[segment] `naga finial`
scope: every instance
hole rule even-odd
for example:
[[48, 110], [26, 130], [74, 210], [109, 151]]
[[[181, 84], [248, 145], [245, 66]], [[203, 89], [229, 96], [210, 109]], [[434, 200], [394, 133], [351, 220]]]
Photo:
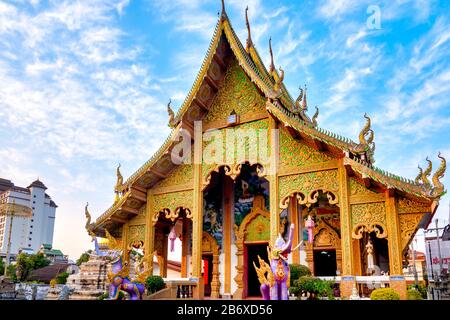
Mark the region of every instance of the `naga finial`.
[[359, 140], [361, 144], [367, 144], [366, 137], [367, 134], [369, 134], [369, 132], [371, 129], [371, 120], [369, 116], [365, 113], [364, 116], [366, 119], [366, 123], [362, 130], [361, 131], [359, 135]]
[[91, 222], [91, 215], [88, 209], [88, 203], [87, 201], [85, 208], [85, 215], [87, 220], [85, 226], [85, 228], [89, 235], [95, 237], [95, 235], [92, 231]]
[[251, 38], [251, 34], [250, 25], [248, 17], [248, 5], [245, 10], [246, 26], [247, 26], [248, 36], [246, 44], [246, 51], [249, 52], [251, 46], [253, 46], [253, 43]]
[[300, 92], [298, 97], [295, 102], [295, 105], [294, 112], [297, 113], [301, 110], [301, 102], [303, 98], [303, 90], [300, 86], [299, 88]]
[[307, 87], [305, 83], [305, 85], [304, 94], [302, 103], [301, 107], [302, 111], [306, 112], [308, 108], [307, 103]]
[[441, 163], [440, 166], [437, 170], [433, 176], [432, 180], [433, 182], [433, 193], [432, 191], [433, 196], [440, 197], [445, 192], [444, 190], [444, 186], [440, 180], [444, 177], [446, 169], [446, 159], [442, 156], [440, 152], [439, 153], [437, 157], [441, 159]]
[[169, 122], [168, 124], [170, 128], [174, 128], [175, 126], [175, 116], [174, 112], [171, 107], [171, 100], [170, 98], [168, 105], [167, 104], [167, 109], [169, 117]]
[[432, 164], [431, 159], [430, 161], [428, 157], [426, 157], [426, 161], [428, 162], [428, 167], [423, 171], [422, 176], [422, 181], [426, 189], [427, 189], [432, 186], [428, 178], [431, 174], [432, 168]]
[[269, 51], [271, 59], [271, 63], [269, 69], [269, 73], [272, 74], [275, 70], [274, 60], [273, 55], [272, 47], [271, 36], [269, 39]]
[[319, 113], [319, 109], [316, 105], [315, 107], [316, 111], [312, 118], [312, 123], [314, 127], [317, 127], [318, 123], [317, 124], [317, 120]]
[[284, 79], [284, 71], [280, 66], [279, 68], [280, 74], [278, 78], [275, 81], [274, 90], [277, 94], [280, 93], [281, 89], [281, 86]]
[[420, 183], [422, 177], [423, 171], [421, 167], [420, 166], [419, 164], [418, 166], [419, 172], [415, 179], [415, 183], [417, 184], [421, 184]]
[[122, 192], [123, 186], [123, 177], [120, 171], [121, 164], [119, 162], [118, 168], [117, 166], [116, 173], [117, 179], [116, 184], [114, 190], [116, 195], [115, 198], [115, 202], [117, 202], [120, 198], [120, 193]]
[[374, 152], [375, 148], [375, 143], [373, 142], [374, 138], [374, 133], [372, 129], [371, 128], [371, 120], [369, 116], [365, 113], [363, 118], [366, 118], [366, 123], [362, 129], [359, 135], [359, 144], [353, 147], [352, 151], [359, 154], [362, 154], [366, 152], [369, 152], [369, 156], [372, 162], [373, 162], [372, 156]]

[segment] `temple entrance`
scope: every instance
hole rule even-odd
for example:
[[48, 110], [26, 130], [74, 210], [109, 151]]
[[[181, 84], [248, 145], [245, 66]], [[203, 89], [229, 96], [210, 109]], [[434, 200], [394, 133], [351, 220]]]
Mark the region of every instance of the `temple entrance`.
[[314, 250], [314, 276], [336, 276], [337, 265], [336, 262], [336, 250]]
[[246, 280], [245, 283], [247, 284], [246, 289], [246, 297], [261, 297], [260, 287], [260, 283], [255, 269], [253, 263], [259, 266], [258, 255], [262, 260], [268, 261], [267, 250], [268, 243], [262, 243], [258, 244], [252, 244], [246, 245], [246, 251], [245, 276]]
[[210, 297], [211, 295], [212, 290], [211, 286], [213, 278], [213, 257], [212, 253], [207, 255], [203, 255], [202, 258], [202, 271], [204, 283], [204, 296]]
[[378, 238], [375, 232], [364, 232], [361, 239], [359, 240], [361, 263], [361, 268], [360, 273], [363, 275], [385, 275], [389, 274], [389, 263], [388, 242], [386, 238]]

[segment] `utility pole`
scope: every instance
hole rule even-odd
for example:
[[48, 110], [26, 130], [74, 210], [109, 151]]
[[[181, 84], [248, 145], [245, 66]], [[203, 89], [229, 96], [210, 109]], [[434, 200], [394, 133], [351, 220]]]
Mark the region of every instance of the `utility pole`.
[[438, 250], [439, 262], [439, 276], [443, 275], [442, 274], [442, 271], [443, 265], [441, 252], [440, 243], [439, 229], [438, 224], [438, 220], [437, 218], [435, 219], [436, 229], [435, 227], [436, 233], [436, 237]]

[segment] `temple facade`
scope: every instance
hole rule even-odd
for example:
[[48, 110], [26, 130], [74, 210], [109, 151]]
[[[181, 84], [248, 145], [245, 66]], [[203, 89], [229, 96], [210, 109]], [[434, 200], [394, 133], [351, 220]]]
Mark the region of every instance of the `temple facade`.
[[[427, 225], [435, 212], [444, 189], [440, 181], [445, 171], [445, 159], [440, 156], [440, 167], [432, 174], [431, 160], [415, 180], [406, 179], [374, 167], [374, 134], [369, 116], [363, 115], [365, 124], [356, 142], [319, 127], [317, 122], [318, 108], [313, 116], [309, 116], [306, 87], [294, 101], [283, 83], [284, 69], [276, 68], [270, 45], [271, 63], [267, 69], [253, 45], [247, 14], [248, 37], [244, 45], [236, 35], [223, 7], [214, 34], [199, 73], [184, 102], [175, 114], [168, 104], [170, 135], [157, 152], [125, 181], [117, 169], [116, 198], [112, 206], [88, 227], [98, 236], [104, 237], [106, 231], [119, 241], [125, 251], [132, 246], [143, 247], [145, 255], [158, 260], [160, 276], [167, 276], [167, 255], [171, 239], [178, 236], [182, 243], [181, 277], [197, 280], [196, 297], [230, 297], [238, 299], [260, 295], [258, 279], [253, 264], [260, 257], [267, 260], [267, 245], [273, 242], [280, 233], [285, 238], [291, 224], [295, 226], [293, 246], [299, 245], [289, 258], [291, 263], [307, 265], [315, 276], [339, 276], [341, 297], [349, 297], [356, 284], [356, 276], [389, 275], [389, 285], [406, 298], [406, 283], [402, 270], [409, 243], [418, 229]], [[153, 269], [153, 262], [148, 262], [148, 268]]]

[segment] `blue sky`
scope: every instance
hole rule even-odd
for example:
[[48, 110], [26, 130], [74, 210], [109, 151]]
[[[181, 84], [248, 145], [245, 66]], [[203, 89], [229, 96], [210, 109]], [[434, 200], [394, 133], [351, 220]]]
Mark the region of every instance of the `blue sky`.
[[[84, 229], [84, 204], [89, 201], [92, 214], [96, 217], [112, 204], [116, 165], [120, 162], [123, 175], [128, 177], [157, 150], [168, 134], [166, 104], [171, 97], [175, 109], [179, 107], [194, 80], [210, 41], [221, 5], [219, 0], [164, 0], [0, 1], [0, 175], [24, 187], [38, 177], [49, 187], [48, 192], [58, 204], [54, 245], [75, 258], [91, 245]], [[356, 140], [366, 111], [372, 118], [376, 145], [375, 159], [378, 167], [409, 178], [416, 177], [418, 163], [425, 167], [425, 157], [429, 155], [437, 169], [439, 150], [450, 160], [450, 1], [415, 1], [411, 0], [369, 1], [328, 0], [322, 1], [293, 1], [227, 0], [226, 10], [239, 37], [245, 43], [246, 35], [244, 11], [248, 4], [253, 40], [267, 66], [269, 61], [268, 40], [272, 35], [275, 63], [286, 71], [285, 83], [293, 96], [297, 96], [299, 85], [307, 84], [309, 105], [320, 107], [319, 126]], [[366, 22], [372, 12], [366, 13], [371, 4], [380, 8], [381, 29], [368, 29]], [[448, 220], [448, 196], [444, 196], [437, 215]]]

